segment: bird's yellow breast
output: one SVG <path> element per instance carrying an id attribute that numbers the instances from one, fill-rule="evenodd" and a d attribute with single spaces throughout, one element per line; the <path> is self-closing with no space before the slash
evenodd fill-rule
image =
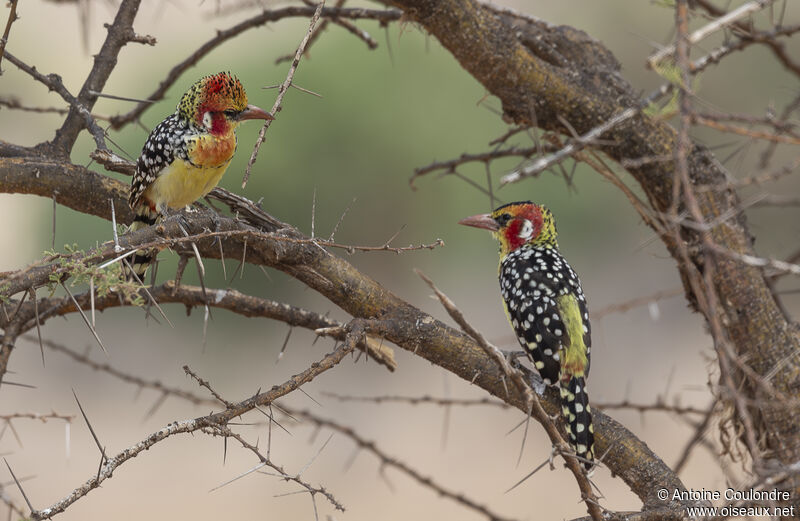
<path id="1" fill-rule="evenodd" d="M 216 186 L 228 167 L 230 160 L 218 166 L 210 167 L 197 167 L 186 161 L 176 158 L 171 164 L 164 168 L 160 174 L 144 194 L 157 208 L 169 207 L 174 208 L 181 208 L 191 204 L 198 199 L 206 195 Z"/>
<path id="2" fill-rule="evenodd" d="M 204 135 L 195 137 L 186 144 L 191 162 L 177 158 L 160 172 L 156 179 L 143 195 L 158 208 L 168 207 L 179 208 L 189 205 L 207 194 L 216 186 L 228 167 L 236 149 L 236 138 L 232 131 L 227 136 Z"/>

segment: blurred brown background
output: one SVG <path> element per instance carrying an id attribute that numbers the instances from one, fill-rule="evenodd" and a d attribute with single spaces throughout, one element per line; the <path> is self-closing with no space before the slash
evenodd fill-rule
<path id="1" fill-rule="evenodd" d="M 407 181 L 417 166 L 488 149 L 487 143 L 505 132 L 497 103 L 434 41 L 409 24 L 392 24 L 386 31 L 373 22 L 358 22 L 381 43 L 375 52 L 337 26 L 331 26 L 301 63 L 294 82 L 323 95 L 322 100 L 292 89 L 270 131 L 246 190 L 240 180 L 259 127 L 250 122 L 239 129 L 239 151 L 221 186 L 263 203 L 268 212 L 310 233 L 312 201 L 316 192 L 316 235 L 327 236 L 348 206 L 336 236 L 337 242 L 379 246 L 402 227 L 396 246 L 445 240 L 446 247 L 403 254 L 359 253 L 348 260 L 405 299 L 442 319 L 446 315 L 411 269 L 419 268 L 435 280 L 485 335 L 503 348 L 517 348 L 501 309 L 496 277 L 496 246 L 488 235 L 456 225 L 459 218 L 490 209 L 488 198 L 456 177 L 425 176 L 412 192 Z M 351 426 L 386 452 L 454 491 L 459 491 L 499 513 L 521 519 L 576 517 L 585 513 L 572 478 L 565 471 L 543 469 L 511 492 L 504 492 L 551 454 L 539 425 L 532 424 L 522 460 L 517 464 L 523 429 L 510 432 L 524 417 L 519 411 L 485 407 L 343 403 L 323 393 L 481 398 L 481 391 L 398 348 L 399 370 L 392 374 L 372 362 L 344 363 L 304 388 L 320 404 L 297 392 L 285 402 Z M 330 350 L 332 343 L 296 329 L 280 362 L 276 362 L 288 328 L 282 323 L 246 319 L 216 309 L 203 347 L 202 312 L 187 317 L 182 306 L 164 306 L 175 328 L 146 319 L 141 309 L 115 309 L 98 316 L 98 331 L 110 353 L 105 357 L 78 316 L 48 321 L 42 334 L 132 374 L 202 393 L 180 368 L 186 363 L 232 402 L 285 380 Z M 223 466 L 223 441 L 197 435 L 173 437 L 124 465 L 99 489 L 76 503 L 58 519 L 248 518 L 314 519 L 307 493 L 276 497 L 300 490 L 270 475 L 254 474 L 209 492 L 258 463 L 252 455 L 231 443 Z M 593 311 L 659 291 L 680 288 L 673 261 L 618 190 L 581 165 L 571 187 L 553 173 L 497 191 L 503 203 L 527 198 L 548 205 L 557 216 L 562 250 L 580 275 Z M 704 324 L 680 296 L 593 320 L 593 355 L 590 388 L 593 401 L 653 403 L 658 399 L 705 408 L 716 365 Z M 108 453 L 115 454 L 170 422 L 209 412 L 171 397 L 152 415 L 147 414 L 159 397 L 48 351 L 43 368 L 37 342 L 22 341 L 11 358 L 11 379 L 36 388 L 2 387 L 0 413 L 27 412 L 79 414 L 70 390 L 75 389 Z M 393 470 L 382 471 L 374 455 L 355 451 L 352 441 L 336 434 L 303 475 L 308 482 L 324 484 L 348 509 L 337 513 L 321 498 L 316 498 L 321 520 L 482 519 L 475 513 L 442 498 Z M 157 47 L 128 44 L 105 92 L 139 99 L 148 95 L 175 64 L 220 30 L 258 11 L 231 11 L 232 1 L 144 1 L 133 27 L 158 39 Z M 570 0 L 513 2 L 506 4 L 551 22 L 581 28 L 605 44 L 623 64 L 623 76 L 646 94 L 664 80 L 643 66 L 651 50 L 672 39 L 673 11 L 654 2 Z M 22 1 L 7 49 L 44 73 L 58 72 L 71 92 L 78 92 L 117 6 L 109 2 L 58 3 Z M 202 75 L 228 69 L 243 80 L 251 102 L 268 110 L 277 92 L 260 88 L 282 82 L 289 64 L 275 65 L 275 57 L 294 52 L 307 27 L 307 19 L 293 19 L 251 30 L 220 47 L 182 77 L 166 99 L 144 113 L 142 123 L 111 134 L 120 155 L 137 156 L 148 131 L 173 109 L 184 89 Z M 79 415 L 65 431 L 64 421 L 16 420 L 0 439 L 0 447 L 37 509 L 56 502 L 96 472 L 100 455 Z M 798 85 L 761 47 L 752 47 L 704 73 L 696 89 L 709 108 L 762 115 L 771 107 L 781 108 L 797 94 Z M 39 258 L 51 244 L 52 202 L 37 197 L 1 195 L 0 271 L 18 268 Z M 206 261 L 210 287 L 227 287 L 347 318 L 331 304 L 282 273 L 245 266 L 244 277 L 225 282 L 219 262 Z M 692 431 L 684 420 L 665 413 L 611 412 L 670 464 L 676 462 Z M 800 227 L 796 208 L 753 208 L 746 212 L 761 255 L 780 259 L 797 249 Z M 291 435 L 273 428 L 271 454 L 290 473 L 297 472 L 316 455 L 330 433 L 285 420 Z M 112 237 L 109 223 L 58 206 L 55 244 L 89 248 Z M 0 138 L 26 146 L 50 138 L 62 117 L 7 110 L 0 108 Z M 752 176 L 760 147 L 700 128 L 693 136 L 714 148 L 735 177 Z M 33 106 L 60 106 L 60 100 L 5 61 L 0 94 Z M 699 448 L 682 474 L 686 487 L 722 490 L 727 486 L 714 454 Z M 600 469 L 594 478 L 610 509 L 634 510 L 640 504 L 621 482 Z M 796 177 L 742 193 L 744 199 L 761 192 L 798 193 Z M 784 303 L 796 317 L 800 304 L 796 280 L 782 280 Z M 112 115 L 130 110 L 129 103 L 103 99 L 94 113 Z M 85 165 L 94 143 L 83 134 L 72 160 Z M 264 424 L 240 428 L 249 441 L 267 444 Z M 175 257 L 164 251 L 159 271 L 161 279 L 174 274 Z M 24 502 L 6 474 L 3 490 L 20 506 Z M 461 170 L 480 184 L 486 184 L 481 166 Z M 496 163 L 495 181 L 516 163 Z M 796 5 L 787 6 L 787 23 L 800 17 Z M 702 41 L 698 53 L 720 43 L 720 37 Z M 227 260 L 228 278 L 238 262 Z M 186 279 L 198 281 L 192 264 Z M 83 31 L 80 13 L 89 13 Z"/>

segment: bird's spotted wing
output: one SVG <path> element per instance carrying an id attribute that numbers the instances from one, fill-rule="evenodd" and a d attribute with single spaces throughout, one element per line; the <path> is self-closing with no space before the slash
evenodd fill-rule
<path id="1" fill-rule="evenodd" d="M 565 294 L 574 295 L 581 322 L 579 326 L 583 333 L 582 344 L 587 346 L 587 358 L 590 339 L 587 308 L 578 278 L 557 250 L 550 248 L 523 248 L 509 254 L 501 263 L 500 272 L 501 293 L 504 301 L 509 320 L 522 347 L 530 354 L 535 366 L 545 381 L 555 384 L 559 379 L 561 362 L 559 353 L 569 333 L 567 329 L 559 304 L 559 298 Z"/>
<path id="2" fill-rule="evenodd" d="M 150 134 L 137 161 L 136 167 L 129 195 L 129 205 L 134 209 L 141 204 L 144 193 L 153 183 L 165 167 L 171 164 L 177 158 L 188 161 L 187 148 L 187 138 L 190 133 L 189 125 L 179 118 L 177 114 L 173 114 L 161 122 Z"/>

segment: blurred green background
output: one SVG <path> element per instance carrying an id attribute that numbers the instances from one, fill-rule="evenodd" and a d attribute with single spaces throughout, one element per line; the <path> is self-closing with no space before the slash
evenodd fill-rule
<path id="1" fill-rule="evenodd" d="M 335 237 L 341 244 L 380 245 L 402 228 L 393 245 L 402 246 L 444 240 L 446 247 L 402 254 L 337 252 L 401 297 L 441 318 L 446 316 L 411 269 L 420 268 L 459 305 L 478 328 L 501 347 L 515 347 L 502 311 L 496 281 L 496 246 L 488 234 L 456 225 L 460 217 L 491 210 L 488 197 L 455 176 L 427 175 L 408 187 L 415 167 L 489 149 L 488 143 L 508 130 L 498 114 L 500 105 L 433 40 L 412 23 L 392 24 L 386 31 L 374 22 L 359 22 L 381 44 L 376 51 L 332 24 L 300 63 L 294 82 L 323 95 L 322 99 L 291 89 L 262 149 L 246 190 L 240 182 L 259 127 L 250 121 L 239 128 L 239 152 L 220 185 L 262 203 L 268 212 L 310 234 L 313 202 L 316 198 L 315 234 L 326 238 L 347 209 Z M 286 400 L 350 425 L 397 457 L 504 514 L 530 520 L 543 515 L 576 516 L 584 512 L 566 473 L 542 471 L 508 495 L 503 492 L 550 454 L 545 438 L 534 425 L 521 464 L 515 466 L 522 432 L 507 434 L 522 418 L 513 411 L 338 403 L 323 392 L 481 397 L 480 391 L 398 349 L 399 370 L 393 375 L 371 363 L 346 364 L 307 386 L 321 406 L 299 395 Z M 242 318 L 217 309 L 204 342 L 202 309 L 186 317 L 182 306 L 165 306 L 175 329 L 146 318 L 139 309 L 111 310 L 99 316 L 98 330 L 111 354 L 105 359 L 77 315 L 48 322 L 42 333 L 129 372 L 197 391 L 179 367 L 187 363 L 231 401 L 280 382 L 328 352 L 332 344 L 296 330 L 280 363 L 275 363 L 288 329 L 284 324 Z M 78 502 L 62 519 L 102 518 L 184 517 L 187 508 L 196 520 L 235 516 L 314 519 L 307 495 L 272 498 L 295 489 L 269 476 L 250 476 L 209 495 L 206 491 L 256 464 L 244 451 L 232 448 L 222 468 L 222 442 L 199 437 L 170 441 L 120 470 L 103 489 Z M 557 218 L 562 250 L 581 276 L 592 311 L 659 291 L 680 288 L 673 262 L 621 193 L 594 172 L 579 164 L 571 187 L 553 172 L 495 192 L 503 202 L 531 199 L 551 207 Z M 702 321 L 677 297 L 593 321 L 592 400 L 652 402 L 659 396 L 704 408 L 711 401 L 707 383 L 715 365 Z M 43 368 L 36 342 L 22 341 L 11 360 L 16 380 L 37 385 L 37 389 L 2 388 L 0 411 L 77 412 L 68 389 L 75 388 L 112 453 L 134 443 L 166 422 L 208 412 L 170 398 L 153 416 L 145 416 L 158 394 L 126 385 L 49 352 Z M 128 44 L 104 92 L 138 99 L 148 96 L 173 66 L 216 33 L 256 13 L 257 9 L 229 12 L 232 2 L 143 2 L 134 29 L 159 39 L 156 47 Z M 184 75 L 164 99 L 145 112 L 140 123 L 110 134 L 120 154 L 135 159 L 150 129 L 172 111 L 184 89 L 201 76 L 227 69 L 240 77 L 252 103 L 269 110 L 278 91 L 261 89 L 284 80 L 289 63 L 274 64 L 276 57 L 294 52 L 309 21 L 292 19 L 248 31 L 218 48 Z M 19 4 L 20 19 L 13 27 L 7 50 L 44 73 L 57 72 L 73 94 L 79 90 L 117 7 L 108 2 L 56 3 L 30 0 Z M 604 43 L 623 64 L 622 75 L 645 94 L 664 81 L 643 66 L 650 51 L 672 39 L 673 11 L 651 2 L 570 0 L 506 3 L 552 23 L 576 26 Z M 363 453 L 346 473 L 343 466 L 354 450 L 351 442 L 337 435 L 308 471 L 307 480 L 325 483 L 350 509 L 334 519 L 480 518 L 389 471 L 390 486 L 380 481 L 377 460 Z M 59 424 L 17 423 L 24 446 L 6 433 L 0 447 L 19 474 L 37 476 L 24 485 L 38 508 L 57 500 L 97 470 L 93 443 L 82 422 L 74 422 L 66 453 Z M 753 47 L 704 72 L 697 86 L 700 107 L 759 115 L 782 108 L 798 94 L 798 84 L 763 47 Z M 52 202 L 41 198 L 0 194 L 0 212 L 9 224 L 0 231 L 0 271 L 18 268 L 36 260 L 51 245 Z M 280 272 L 246 266 L 242 277 L 224 281 L 220 262 L 208 260 L 206 284 L 291 303 L 346 319 L 333 305 Z M 747 216 L 760 254 L 780 259 L 798 249 L 797 208 L 748 208 Z M 678 457 L 691 432 L 683 420 L 663 414 L 613 413 L 671 464 Z M 695 128 L 694 137 L 714 148 L 734 177 L 754 176 L 762 144 Z M 27 146 L 51 138 L 62 117 L 0 109 L 0 138 Z M 112 237 L 109 223 L 58 206 L 55 243 L 91 247 Z M 328 434 L 308 438 L 313 429 L 297 427 L 294 435 L 274 434 L 273 457 L 296 472 L 314 455 Z M 4 61 L 0 96 L 13 96 L 29 106 L 62 106 L 60 99 Z M 688 486 L 711 489 L 725 482 L 710 453 L 699 451 L 683 475 Z M 622 484 L 600 470 L 597 480 L 610 508 L 635 509 L 638 504 Z M 744 200 L 760 193 L 798 193 L 797 179 L 791 176 L 776 184 L 743 191 Z M 800 304 L 794 280 L 780 282 L 785 304 L 795 315 Z M 95 114 L 112 115 L 130 110 L 129 103 L 104 99 L 95 106 Z M 71 158 L 87 166 L 93 142 L 83 134 Z M 479 164 L 458 171 L 485 187 L 486 170 Z M 173 276 L 177 259 L 163 251 L 159 279 Z M 518 163 L 497 161 L 492 168 L 493 183 Z M 695 47 L 695 58 L 723 41 L 718 35 Z M 776 153 L 775 167 L 787 163 L 795 152 L 788 147 Z M 263 425 L 244 429 L 252 441 L 266 437 Z M 531 138 L 521 133 L 510 143 L 530 147 Z M 787 24 L 800 17 L 795 5 L 787 6 Z M 198 282 L 192 264 L 184 281 Z M 80 22 L 81 9 L 88 9 L 85 33 Z M 228 279 L 239 261 L 227 260 Z M 318 498 L 321 513 L 334 512 Z M 796 41 L 786 49 L 800 56 Z"/>

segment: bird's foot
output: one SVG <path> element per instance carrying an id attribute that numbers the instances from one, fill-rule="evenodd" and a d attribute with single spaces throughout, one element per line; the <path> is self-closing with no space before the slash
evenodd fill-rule
<path id="1" fill-rule="evenodd" d="M 530 354 L 524 350 L 518 350 L 512 351 L 500 350 L 510 365 L 517 369 L 523 369 L 523 372 L 529 375 L 528 382 L 532 389 L 540 396 L 542 396 L 547 386 L 539 374 L 533 371 L 530 371 L 528 367 L 522 365 L 521 359 L 530 360 Z"/>

